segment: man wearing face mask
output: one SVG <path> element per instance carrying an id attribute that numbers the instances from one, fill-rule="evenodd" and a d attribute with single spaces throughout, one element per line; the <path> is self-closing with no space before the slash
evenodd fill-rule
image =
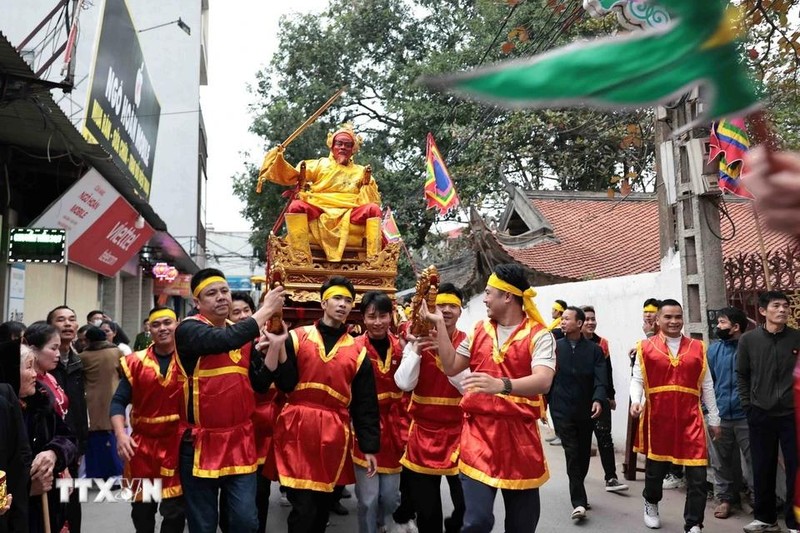
<path id="1" fill-rule="evenodd" d="M 96 327 L 100 327 L 103 320 L 108 319 L 103 311 L 98 309 L 99 310 L 94 310 L 90 311 L 87 315 L 87 325 L 91 325 Z"/>
<path id="2" fill-rule="evenodd" d="M 741 405 L 737 388 L 736 365 L 736 353 L 739 338 L 747 327 L 748 321 L 746 315 L 737 308 L 729 307 L 719 311 L 717 319 L 716 335 L 719 340 L 711 344 L 707 353 L 708 364 L 714 384 L 714 389 L 721 420 L 721 432 L 719 438 L 712 442 L 719 461 L 712 461 L 715 484 L 715 496 L 720 502 L 714 511 L 714 517 L 725 520 L 731 513 L 732 507 L 740 504 L 740 493 L 744 483 L 740 458 L 740 450 L 747 462 L 747 471 L 752 473 L 749 433 L 746 415 Z M 747 484 L 752 486 L 751 478 Z"/>

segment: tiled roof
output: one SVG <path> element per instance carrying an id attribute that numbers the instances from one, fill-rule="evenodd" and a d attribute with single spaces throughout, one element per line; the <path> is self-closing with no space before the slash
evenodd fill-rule
<path id="1" fill-rule="evenodd" d="M 569 198 L 562 192 L 550 199 L 546 193 L 536 193 L 530 200 L 552 226 L 557 241 L 541 242 L 525 247 L 504 245 L 502 234 L 499 239 L 505 251 L 516 260 L 534 270 L 552 275 L 578 280 L 598 279 L 658 271 L 660 262 L 658 206 L 654 195 L 629 201 L 618 198 L 612 199 L 599 195 L 576 194 L 576 198 Z M 726 205 L 734 224 L 722 217 L 722 237 L 730 237 L 735 232 L 733 239 L 723 242 L 723 253 L 726 258 L 741 253 L 757 253 L 759 249 L 753 217 L 749 202 L 727 201 Z M 783 248 L 792 245 L 792 237 L 764 229 L 767 250 Z"/>

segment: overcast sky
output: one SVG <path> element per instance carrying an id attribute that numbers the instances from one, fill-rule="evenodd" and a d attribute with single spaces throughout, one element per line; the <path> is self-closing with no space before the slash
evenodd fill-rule
<path id="1" fill-rule="evenodd" d="M 231 177 L 244 169 L 243 153 L 249 151 L 251 160 L 259 163 L 264 154 L 260 139 L 248 131 L 251 121 L 247 106 L 254 101 L 246 86 L 255 82 L 255 73 L 269 62 L 277 46 L 278 19 L 283 13 L 321 11 L 327 4 L 327 0 L 296 0 L 292 2 L 255 0 L 237 0 L 233 1 L 211 0 L 209 10 L 208 85 L 200 89 L 201 101 L 208 138 L 208 189 L 207 222 L 216 231 L 250 231 L 250 224 L 240 214 L 243 205 L 231 191 Z"/>

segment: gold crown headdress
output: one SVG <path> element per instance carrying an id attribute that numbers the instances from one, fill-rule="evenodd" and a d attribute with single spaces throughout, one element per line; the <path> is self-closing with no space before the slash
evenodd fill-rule
<path id="1" fill-rule="evenodd" d="M 332 149 L 334 138 L 340 134 L 346 134 L 352 138 L 354 145 L 353 154 L 357 153 L 363 141 L 362 137 L 356 134 L 351 123 L 343 123 L 336 131 L 328 133 L 326 143 L 329 148 Z"/>

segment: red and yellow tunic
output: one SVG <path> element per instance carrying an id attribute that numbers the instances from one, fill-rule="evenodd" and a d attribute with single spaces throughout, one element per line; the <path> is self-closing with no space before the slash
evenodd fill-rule
<path id="1" fill-rule="evenodd" d="M 287 487 L 332 493 L 335 485 L 351 484 L 355 481 L 351 457 L 352 436 L 349 409 L 351 398 L 351 385 L 366 356 L 366 349 L 357 347 L 354 338 L 345 332 L 328 354 L 317 326 L 310 325 L 292 330 L 290 336 L 296 354 L 298 370 L 298 383 L 292 392 L 288 394 L 287 402 L 277 419 L 274 436 L 276 464 L 280 483 Z"/>
<path id="2" fill-rule="evenodd" d="M 194 455 L 193 476 L 205 478 L 216 478 L 227 475 L 251 473 L 257 471 L 258 461 L 252 419 L 255 403 L 254 392 L 251 385 L 249 375 L 251 344 L 247 343 L 242 348 L 223 353 L 203 356 L 199 358 L 193 374 L 184 384 L 184 397 L 181 406 L 181 433 L 190 428 L 194 439 Z M 189 380 L 191 380 L 193 424 L 189 424 L 186 411 L 189 394 Z M 194 315 L 185 320 L 199 320 L 213 327 L 211 322 L 201 315 Z M 183 376 L 187 375 L 181 365 Z"/>
<path id="3" fill-rule="evenodd" d="M 172 356 L 166 375 L 161 376 L 159 363 L 151 345 L 148 349 L 129 354 L 121 359 L 121 368 L 131 386 L 131 413 L 132 439 L 137 445 L 134 455 L 125 466 L 124 473 L 125 479 L 144 478 L 162 478 L 162 498 L 176 497 L 182 493 L 178 468 L 179 449 L 180 445 L 179 416 L 183 399 L 182 391 L 185 379 L 179 368 L 176 354 Z"/>
<path id="4" fill-rule="evenodd" d="M 458 473 L 458 454 L 464 416 L 460 406 L 461 394 L 450 382 L 447 377 L 437 354 L 431 350 L 424 350 L 421 355 L 418 383 L 414 388 L 409 409 L 412 421 L 405 453 L 400 462 L 406 468 L 419 473 L 431 475 L 454 475 Z M 456 329 L 451 337 L 452 345 L 457 348 L 468 334 Z"/>
<path id="5" fill-rule="evenodd" d="M 704 466 L 708 464 L 705 424 L 701 408 L 702 385 L 707 368 L 706 351 L 704 342 L 682 336 L 677 355 L 671 353 L 662 333 L 637 344 L 637 356 L 641 368 L 646 399 L 634 445 L 634 451 L 644 454 L 651 460 L 666 461 L 685 466 Z"/>
<path id="6" fill-rule="evenodd" d="M 465 417 L 461 440 L 459 469 L 464 475 L 493 487 L 518 490 L 537 488 L 549 479 L 549 473 L 541 443 L 538 424 L 542 408 L 540 396 L 532 398 L 512 395 L 465 392 L 461 405 Z M 470 349 L 470 368 L 472 372 L 481 372 L 496 377 L 522 378 L 531 375 L 535 343 L 540 335 L 549 333 L 543 325 L 527 317 L 509 337 L 503 346 L 499 346 L 495 323 L 491 321 L 480 322 L 476 325 Z"/>
<path id="7" fill-rule="evenodd" d="M 402 356 L 399 340 L 396 336 L 389 334 L 389 348 L 385 359 L 381 359 L 379 354 L 370 342 L 368 336 L 364 334 L 355 339 L 356 346 L 359 350 L 364 348 L 372 363 L 375 380 L 378 401 L 380 421 L 380 452 L 375 455 L 377 461 L 379 474 L 397 474 L 401 472 L 400 458 L 402 457 L 407 437 L 403 435 L 403 428 L 407 414 L 405 410 L 404 393 L 397 386 L 394 380 L 394 375 L 400 363 Z M 352 458 L 355 464 L 367 468 L 368 464 L 363 454 L 357 445 L 357 439 L 354 439 Z"/>
<path id="8" fill-rule="evenodd" d="M 285 395 L 272 384 L 268 392 L 264 393 L 255 393 L 255 406 L 252 418 L 259 466 L 265 464 L 268 456 L 274 455 L 274 429 L 276 420 L 285 402 Z M 265 469 L 261 473 L 266 477 L 273 480 L 277 480 L 277 473 L 273 468 Z M 274 460 L 269 463 L 274 466 Z"/>

